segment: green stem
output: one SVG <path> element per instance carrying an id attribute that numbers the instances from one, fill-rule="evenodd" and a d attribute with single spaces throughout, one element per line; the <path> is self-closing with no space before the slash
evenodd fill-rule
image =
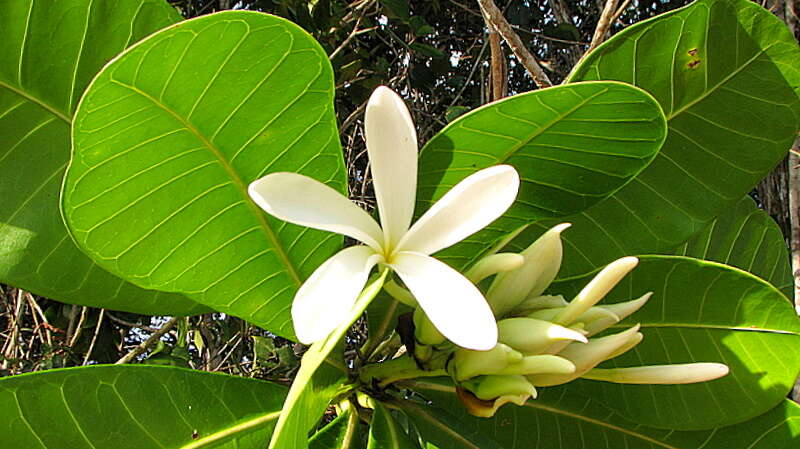
<path id="1" fill-rule="evenodd" d="M 377 380 L 379 387 L 383 388 L 392 383 L 402 380 L 429 377 L 447 376 L 446 370 L 442 369 L 428 370 L 420 369 L 413 358 L 409 356 L 401 356 L 401 357 L 383 362 L 365 366 L 361 372 L 359 378 L 363 384 L 371 385 Z"/>

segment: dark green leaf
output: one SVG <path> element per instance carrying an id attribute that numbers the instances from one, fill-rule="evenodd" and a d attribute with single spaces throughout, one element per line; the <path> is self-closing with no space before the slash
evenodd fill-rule
<path id="1" fill-rule="evenodd" d="M 519 172 L 522 182 L 517 200 L 505 216 L 480 233 L 445 252 L 450 262 L 460 266 L 479 255 L 496 238 L 534 220 L 562 216 L 580 211 L 594 204 L 622 187 L 646 167 L 658 151 L 666 134 L 666 126 L 662 112 L 655 100 L 642 90 L 618 82 L 594 82 L 559 86 L 518 95 L 481 107 L 458 118 L 430 140 L 423 149 L 420 158 L 418 210 L 426 210 L 432 201 L 440 197 L 460 180 L 481 169 L 498 164 L 512 164 Z"/>
<path id="2" fill-rule="evenodd" d="M 27 374 L 0 379 L 0 447 L 25 449 L 164 448 L 199 448 L 203 447 L 251 449 L 263 449 L 280 412 L 280 408 L 287 391 L 285 387 L 263 381 L 177 368 L 129 365 L 117 366 L 112 365 L 64 369 Z"/>
<path id="3" fill-rule="evenodd" d="M 0 281 L 64 302 L 148 314 L 190 314 L 204 312 L 206 308 L 181 296 L 143 290 L 116 277 L 101 269 L 77 248 L 67 234 L 59 210 L 59 192 L 70 149 L 69 130 L 76 105 L 87 84 L 102 66 L 126 47 L 159 28 L 172 24 L 180 19 L 175 10 L 161 0 L 118 1 L 110 0 L 51 2 L 36 0 L 16 0 L 0 7 L 0 27 L 4 41 L 0 48 L 0 172 L 0 197 L 3 205 L 0 212 Z"/>
<path id="4" fill-rule="evenodd" d="M 228 11 L 187 21 L 155 34 L 131 48 L 106 67 L 92 83 L 78 108 L 73 129 L 74 156 L 66 175 L 63 197 L 64 216 L 78 244 L 105 268 L 141 286 L 180 293 L 223 312 L 239 316 L 285 337 L 293 338 L 289 306 L 300 281 L 341 245 L 341 236 L 287 224 L 265 214 L 247 195 L 247 184 L 265 174 L 278 171 L 300 172 L 344 191 L 345 174 L 332 105 L 333 79 L 328 58 L 314 39 L 292 23 L 276 17 L 249 11 Z"/>
<path id="5" fill-rule="evenodd" d="M 750 419 L 774 407 L 791 389 L 800 369 L 800 354 L 796 349 L 800 343 L 800 322 L 790 301 L 770 284 L 744 271 L 716 263 L 678 256 L 642 256 L 639 264 L 602 302 L 608 304 L 628 300 L 652 290 L 653 296 L 644 307 L 625 321 L 612 327 L 618 331 L 635 323 L 641 323 L 644 340 L 632 350 L 605 363 L 602 367 L 620 367 L 698 362 L 719 362 L 729 366 L 730 374 L 718 380 L 686 385 L 628 385 L 582 380 L 570 384 L 631 420 L 653 427 L 693 430 L 722 426 Z M 577 292 L 588 279 L 553 286 L 550 291 L 568 294 Z"/>
<path id="6" fill-rule="evenodd" d="M 663 148 L 652 164 L 631 183 L 612 197 L 581 214 L 564 219 L 574 224 L 567 245 L 562 277 L 579 276 L 622 255 L 668 252 L 705 227 L 713 218 L 732 206 L 786 154 L 796 136 L 800 119 L 800 66 L 800 51 L 794 38 L 781 21 L 756 4 L 745 0 L 700 0 L 687 7 L 626 28 L 592 53 L 575 71 L 572 80 L 612 79 L 632 83 L 650 92 L 660 103 L 668 119 L 669 133 Z M 529 235 L 519 242 L 524 246 L 535 236 Z"/>
<path id="7" fill-rule="evenodd" d="M 762 449 L 793 449 L 800 440 L 800 406 L 790 401 L 786 400 L 768 412 L 742 424 L 705 431 L 678 431 L 649 428 L 628 420 L 592 399 L 565 388 L 544 388 L 537 399 L 531 400 L 523 407 L 504 405 L 493 419 L 477 418 L 467 415 L 457 399 L 452 386 L 431 381 L 415 381 L 412 387 L 439 407 L 448 409 L 459 418 L 463 429 L 473 429 L 497 440 L 506 449 L 596 449 L 600 448 L 655 449 L 728 449 L 739 448 Z M 469 445 L 442 444 L 441 449 L 476 448 Z M 433 428 L 429 437 L 430 441 L 441 441 L 438 435 L 443 433 Z"/>
<path id="8" fill-rule="evenodd" d="M 757 208 L 754 202 L 749 196 L 745 196 L 730 209 L 710 222 L 708 226 L 674 251 L 675 254 L 709 260 L 733 266 L 750 272 L 771 283 L 788 297 L 792 297 L 794 281 L 788 255 L 788 249 L 780 228 L 768 214 Z"/>
<path id="9" fill-rule="evenodd" d="M 410 44 L 410 48 L 417 53 L 424 56 L 435 58 L 444 58 L 445 54 L 440 50 L 436 48 L 429 45 L 418 42 L 413 42 L 415 43 Z"/>
<path id="10" fill-rule="evenodd" d="M 416 449 L 416 446 L 412 443 L 404 429 L 399 425 L 388 409 L 378 402 L 374 402 L 375 406 L 369 433 L 369 439 L 367 449 Z"/>

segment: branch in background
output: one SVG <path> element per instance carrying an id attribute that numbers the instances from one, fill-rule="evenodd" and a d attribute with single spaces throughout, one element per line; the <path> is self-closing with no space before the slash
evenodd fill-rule
<path id="1" fill-rule="evenodd" d="M 792 270 L 794 277 L 794 302 L 799 313 L 800 311 L 800 156 L 794 151 L 789 154 L 788 163 L 788 172 L 789 184 L 788 188 L 789 206 L 790 241 Z M 795 142 L 794 149 L 800 151 L 800 137 Z"/>
<path id="2" fill-rule="evenodd" d="M 491 24 L 503 38 L 519 61 L 524 66 L 539 88 L 550 87 L 552 83 L 537 60 L 524 44 L 519 37 L 512 29 L 493 0 L 478 0 L 482 12 L 487 23 Z"/>
<path id="3" fill-rule="evenodd" d="M 497 31 L 491 23 L 487 21 L 486 23 L 488 30 L 488 38 L 491 50 L 491 78 L 492 90 L 491 101 L 497 101 L 507 95 L 507 68 L 505 58 L 500 40 L 500 36 Z"/>
<path id="4" fill-rule="evenodd" d="M 614 18 L 615 13 L 617 10 L 617 0 L 607 0 L 601 14 L 597 24 L 590 44 L 585 53 L 588 54 L 605 40 L 608 30 Z"/>
<path id="5" fill-rule="evenodd" d="M 152 334 L 147 340 L 136 347 L 127 354 L 118 360 L 115 364 L 126 364 L 133 360 L 134 358 L 148 350 L 150 347 L 158 342 L 160 338 L 172 329 L 182 317 L 173 317 L 168 321 L 157 331 Z"/>

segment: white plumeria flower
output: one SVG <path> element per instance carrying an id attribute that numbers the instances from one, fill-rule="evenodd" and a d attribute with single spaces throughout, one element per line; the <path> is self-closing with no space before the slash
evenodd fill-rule
<path id="1" fill-rule="evenodd" d="M 366 246 L 349 247 L 337 253 L 315 270 L 297 292 L 291 309 L 297 338 L 306 345 L 321 340 L 344 321 L 376 264 L 388 266 L 400 277 L 439 331 L 458 346 L 486 351 L 496 345 L 498 332 L 493 314 L 481 292 L 460 273 L 428 255 L 457 243 L 500 217 L 514 201 L 519 187 L 519 176 L 512 166 L 501 165 L 484 169 L 466 178 L 448 192 L 411 226 L 416 194 L 417 164 L 417 139 L 411 116 L 401 98 L 389 88 L 382 86 L 375 90 L 368 102 L 365 118 L 366 141 L 381 224 L 337 191 L 311 178 L 295 173 L 281 172 L 268 175 L 250 184 L 248 193 L 260 207 L 277 218 L 300 225 L 342 234 L 363 242 Z"/>

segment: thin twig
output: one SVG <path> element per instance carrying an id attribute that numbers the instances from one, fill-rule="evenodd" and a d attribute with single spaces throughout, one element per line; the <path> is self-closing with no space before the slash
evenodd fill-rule
<path id="1" fill-rule="evenodd" d="M 124 356 L 118 360 L 115 364 L 124 364 L 128 363 L 141 354 L 145 352 L 153 345 L 159 341 L 161 337 L 172 329 L 182 317 L 173 317 L 168 321 L 159 329 L 150 336 L 147 340 L 136 347 Z"/>
<path id="2" fill-rule="evenodd" d="M 72 347 L 75 345 L 82 333 L 82 329 L 88 312 L 88 307 L 82 306 L 81 312 L 79 320 L 76 327 L 72 330 L 74 331 L 68 345 Z"/>
<path id="3" fill-rule="evenodd" d="M 98 316 L 97 322 L 94 333 L 89 346 L 84 357 L 82 364 L 83 366 L 87 365 L 87 364 L 92 353 L 97 339 L 101 328 L 105 313 L 105 309 L 100 309 L 100 312 Z"/>
<path id="4" fill-rule="evenodd" d="M 130 327 L 134 328 L 138 328 L 150 332 L 156 332 L 160 329 L 154 327 L 132 322 L 124 320 L 110 313 L 107 313 L 107 317 L 113 321 L 119 324 Z"/>
<path id="5" fill-rule="evenodd" d="M 537 60 L 524 44 L 519 37 L 513 30 L 493 0 L 477 0 L 480 6 L 486 21 L 492 24 L 508 45 L 514 54 L 531 76 L 536 84 L 539 88 L 550 87 L 552 83 Z"/>

